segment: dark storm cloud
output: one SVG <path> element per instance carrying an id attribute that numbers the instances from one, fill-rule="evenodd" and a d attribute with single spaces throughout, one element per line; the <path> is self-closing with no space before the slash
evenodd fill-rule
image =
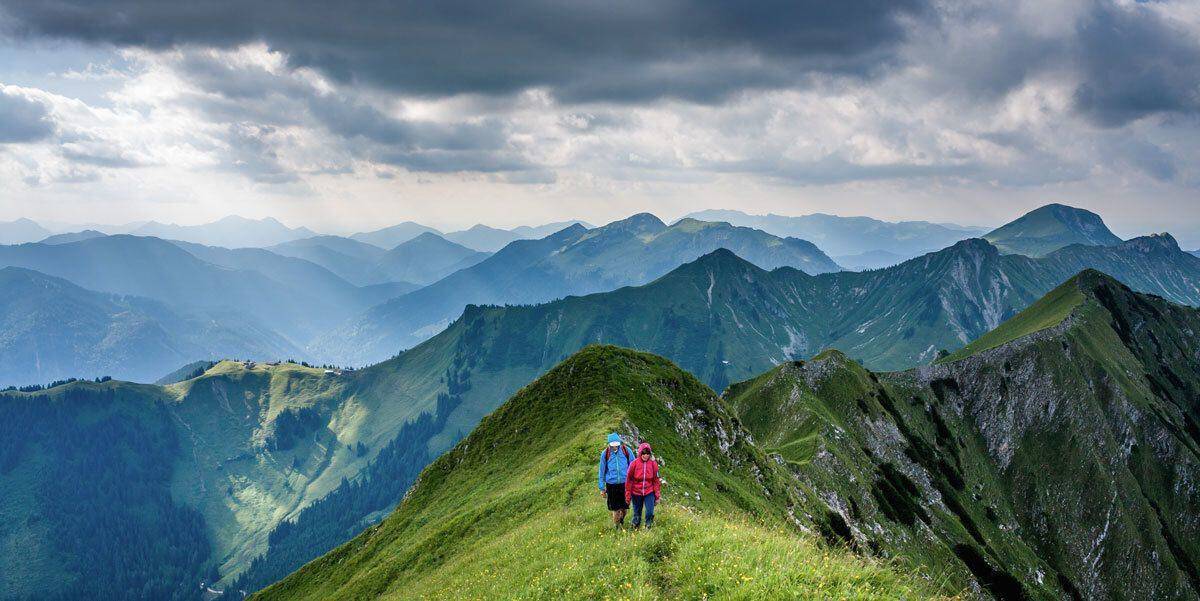
<path id="1" fill-rule="evenodd" d="M 815 72 L 863 75 L 889 61 L 905 34 L 904 19 L 924 14 L 923 0 L 704 2 L 681 0 L 662 2 L 589 0 L 571 3 L 537 0 L 498 3 L 473 0 L 426 3 L 365 0 L 343 2 L 263 0 L 252 2 L 221 0 L 166 4 L 155 0 L 59 0 L 51 2 L 0 2 L 11 19 L 10 33 L 157 48 L 191 44 L 227 47 L 260 40 L 287 54 L 292 66 L 311 66 L 342 82 L 365 83 L 408 93 L 439 96 L 462 93 L 505 94 L 533 87 L 548 87 L 561 99 L 634 101 L 668 96 L 708 102 L 747 88 L 771 88 L 791 85 Z"/>
<path id="2" fill-rule="evenodd" d="M 1094 121 L 1105 126 L 1118 126 L 1153 113 L 1200 114 L 1200 40 L 1195 33 L 1184 32 L 1147 6 L 1117 7 L 1102 4 L 1080 27 L 1080 63 L 1084 81 L 1075 94 L 1076 107 Z"/>
<path id="3" fill-rule="evenodd" d="M 10 94 L 0 91 L 0 144 L 32 142 L 50 137 L 55 131 L 54 124 L 46 108 L 42 103 L 14 94 Z"/>
<path id="4" fill-rule="evenodd" d="M 231 125 L 226 141 L 240 156 L 230 165 L 260 182 L 284 182 L 278 158 L 274 153 L 252 161 L 254 153 L 270 151 L 270 145 L 266 141 L 278 128 L 300 124 L 314 125 L 345 141 L 348 152 L 354 156 L 415 171 L 432 172 L 476 171 L 481 172 L 522 171 L 534 168 L 507 146 L 507 122 L 499 118 L 484 118 L 458 122 L 415 121 L 387 114 L 350 92 L 322 92 L 287 73 L 274 73 L 257 64 L 234 64 L 206 52 L 184 51 L 175 66 L 186 80 L 204 91 L 189 97 L 188 102 L 202 111 L 212 120 Z"/>

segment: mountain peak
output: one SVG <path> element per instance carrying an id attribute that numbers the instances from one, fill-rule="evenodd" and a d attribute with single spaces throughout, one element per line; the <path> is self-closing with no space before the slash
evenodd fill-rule
<path id="1" fill-rule="evenodd" d="M 945 251 L 975 255 L 995 255 L 999 254 L 999 248 L 988 240 L 983 238 L 968 238 L 955 243 L 946 249 Z"/>
<path id="2" fill-rule="evenodd" d="M 1027 213 L 1015 220 L 983 236 L 1006 254 L 1021 254 L 1035 257 L 1042 256 L 1071 244 L 1082 244 L 1092 246 L 1113 246 L 1121 243 L 1121 239 L 1109 230 L 1099 215 L 1083 209 L 1055 203 L 1042 206 Z"/>
<path id="3" fill-rule="evenodd" d="M 603 229 L 639 232 L 656 232 L 666 228 L 666 224 L 656 216 L 650 213 L 638 213 L 625 219 L 613 222 L 604 227 Z"/>
<path id="4" fill-rule="evenodd" d="M 1172 251 L 1183 252 L 1176 239 L 1169 233 L 1164 232 L 1137 237 L 1121 243 L 1121 247 L 1140 251 L 1146 253 L 1162 251 Z"/>

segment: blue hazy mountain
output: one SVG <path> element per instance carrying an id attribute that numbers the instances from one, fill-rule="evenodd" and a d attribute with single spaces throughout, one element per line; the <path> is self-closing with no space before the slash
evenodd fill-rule
<path id="1" fill-rule="evenodd" d="M 235 313 L 181 313 L 161 302 L 142 297 L 103 293 L 84 289 L 65 280 L 26 269 L 5 266 L 0 273 L 0 361 L 0 386 L 42 384 L 71 377 L 94 378 L 104 376 L 149 383 L 176 366 L 199 357 L 238 357 L 258 359 L 298 356 L 301 351 L 278 335 Z"/>
<path id="2" fill-rule="evenodd" d="M 228 216 L 217 221 L 204 224 L 187 226 L 149 222 L 133 229 L 129 233 L 141 236 L 149 236 L 228 248 L 257 247 L 265 247 L 297 239 L 312 237 L 316 234 L 305 227 L 291 228 L 270 217 L 258 220 L 250 219 L 238 216 Z"/>
<path id="3" fill-rule="evenodd" d="M 831 256 L 849 256 L 878 251 L 885 251 L 905 259 L 947 247 L 963 239 L 984 233 L 987 229 L 930 223 L 925 221 L 888 222 L 866 217 L 846 217 L 824 214 L 814 214 L 799 216 L 785 216 L 773 214 L 753 215 L 734 210 L 707 210 L 689 214 L 688 217 L 708 221 L 721 221 L 741 226 L 756 228 L 780 236 L 791 236 L 811 241 Z"/>

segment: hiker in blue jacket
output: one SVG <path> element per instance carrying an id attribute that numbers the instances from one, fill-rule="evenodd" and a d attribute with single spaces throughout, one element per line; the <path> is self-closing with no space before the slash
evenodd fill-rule
<path id="1" fill-rule="evenodd" d="M 621 530 L 629 505 L 626 500 L 625 487 L 627 471 L 632 459 L 632 454 L 622 442 L 620 437 L 617 433 L 613 433 L 608 436 L 608 442 L 599 459 L 598 472 L 598 485 L 601 495 L 607 498 L 607 506 L 613 515 L 614 529 Z"/>

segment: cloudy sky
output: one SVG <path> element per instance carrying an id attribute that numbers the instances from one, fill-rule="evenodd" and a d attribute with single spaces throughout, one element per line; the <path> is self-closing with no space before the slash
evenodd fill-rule
<path id="1" fill-rule="evenodd" d="M 410 219 L 448 228 L 480 222 L 503 226 L 580 217 L 598 223 L 646 209 L 668 219 L 703 207 L 797 214 L 816 212 L 993 225 L 1050 201 L 1095 209 L 1122 235 L 1169 230 L 1191 247 L 1200 245 L 1200 0 L 1145 2 L 1053 0 L 989 2 L 922 0 L 715 2 L 620 0 L 572 2 L 199 0 L 180 4 L 146 0 L 0 0 L 0 218 L 109 223 L 148 219 L 192 224 L 234 213 L 329 231 L 358 230 Z"/>

